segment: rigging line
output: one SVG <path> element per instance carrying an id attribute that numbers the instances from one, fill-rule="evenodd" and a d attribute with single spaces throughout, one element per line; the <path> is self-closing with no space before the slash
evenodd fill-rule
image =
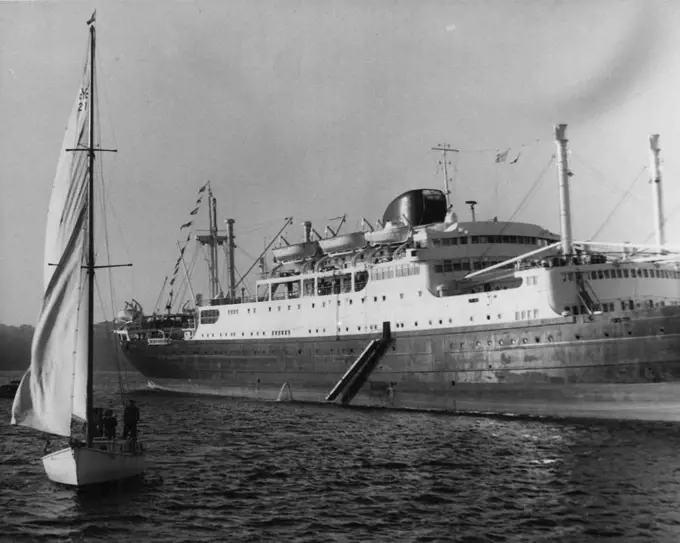
<path id="1" fill-rule="evenodd" d="M 663 225 L 665 227 L 672 216 L 676 214 L 680 209 L 680 203 L 673 208 L 673 210 L 664 218 Z M 648 235 L 643 243 L 643 244 L 647 244 L 656 233 L 656 229 Z"/>
<path id="2" fill-rule="evenodd" d="M 557 155 L 553 154 L 545 169 L 541 172 L 540 176 L 527 194 L 523 202 L 521 202 L 515 212 L 511 215 L 510 220 L 523 210 L 537 194 L 537 190 L 539 182 L 543 180 L 544 177 L 547 173 L 554 163 L 556 156 Z"/>
<path id="3" fill-rule="evenodd" d="M 534 182 L 522 201 L 505 223 L 499 234 L 496 234 L 496 236 L 502 235 L 510 225 L 513 219 L 533 196 L 532 194 L 538 186 L 543 180 L 546 174 L 554 162 L 557 155 L 553 154 L 548 162 L 537 178 Z M 480 256 L 478 259 L 481 260 L 487 256 L 489 252 L 496 244 L 495 240 Z"/>
<path id="4" fill-rule="evenodd" d="M 193 274 L 196 264 L 198 255 L 198 251 L 193 253 L 193 258 L 187 267 L 187 271 L 186 273 L 187 277 L 183 274 L 179 285 L 177 288 L 177 296 L 173 300 L 174 303 L 176 303 L 178 308 L 181 308 L 182 303 L 181 302 L 186 294 L 189 288 L 189 282 L 190 278 Z"/>
<path id="5" fill-rule="evenodd" d="M 119 392 L 122 404 L 125 405 L 124 388 L 121 375 L 120 354 L 119 350 L 114 342 L 113 335 L 113 329 L 108 325 L 113 323 L 113 317 L 110 322 L 106 320 L 106 316 L 104 312 L 105 319 L 104 325 L 106 330 L 107 343 L 109 344 L 109 348 L 115 352 L 115 357 L 116 361 Z M 96 292 L 103 311 L 104 311 L 104 306 L 103 299 L 96 275 L 94 279 Z"/>
<path id="6" fill-rule="evenodd" d="M 576 159 L 577 162 L 579 162 L 598 176 L 603 183 L 605 185 L 615 190 L 620 193 L 623 192 L 620 187 L 613 183 L 609 183 L 606 176 L 603 173 L 593 166 L 581 155 L 572 151 L 571 153 L 572 157 Z M 635 195 L 631 195 L 635 199 L 639 201 Z"/>
<path id="7" fill-rule="evenodd" d="M 99 180 L 99 203 L 101 207 L 101 225 L 103 229 L 104 244 L 107 263 L 111 264 L 111 249 L 109 241 L 109 231 L 107 213 L 108 187 L 104 177 L 103 160 L 98 160 L 96 163 L 97 172 Z M 110 301 L 110 319 L 112 324 L 115 317 L 115 290 L 112 272 L 111 268 L 107 269 Z M 124 405 L 124 385 L 122 380 L 122 376 L 120 360 L 120 354 L 113 343 L 116 359 L 118 382 L 118 387 L 122 402 Z M 106 309 L 99 285 L 98 277 L 95 275 L 94 280 L 105 321 L 107 320 Z M 99 103 L 96 100 L 94 112 L 96 114 L 98 122 L 100 117 Z M 97 125 L 97 141 L 101 142 L 100 121 Z M 112 330 L 109 330 L 107 324 L 107 331 L 111 332 L 109 339 L 113 340 Z"/>
<path id="8" fill-rule="evenodd" d="M 530 147 L 536 145 L 540 143 L 552 143 L 554 140 L 554 136 L 551 134 L 549 137 L 539 138 L 517 145 L 507 145 L 499 146 L 491 148 L 478 148 L 476 149 L 472 148 L 466 149 L 457 147 L 459 153 L 497 153 L 501 149 L 517 149 Z"/>
<path id="9" fill-rule="evenodd" d="M 97 59 L 95 74 L 96 79 L 97 89 L 103 89 L 104 98 L 104 102 L 106 105 L 107 111 L 111 111 L 110 103 L 105 83 L 106 79 L 104 71 L 101 52 Z M 113 139 L 113 147 L 115 148 L 117 144 L 117 140 L 114 127 L 112 123 L 108 123 L 107 126 L 111 130 Z M 97 28 L 98 35 L 101 40 L 101 31 Z M 101 45 L 97 44 L 98 49 L 101 51 Z M 101 123 L 99 123 L 98 128 L 101 128 Z M 101 77 L 99 76 L 101 71 Z"/>
<path id="10" fill-rule="evenodd" d="M 608 223 L 615 213 L 628 197 L 631 191 L 644 172 L 647 170 L 647 166 L 644 166 L 633 180 L 626 190 L 621 198 L 614 207 L 610 213 L 599 227 L 595 232 L 589 239 L 595 240 L 602 230 Z"/>
<path id="11" fill-rule="evenodd" d="M 238 249 L 246 255 L 251 261 L 255 261 L 256 259 L 241 247 L 240 246 L 236 246 L 237 250 Z"/>

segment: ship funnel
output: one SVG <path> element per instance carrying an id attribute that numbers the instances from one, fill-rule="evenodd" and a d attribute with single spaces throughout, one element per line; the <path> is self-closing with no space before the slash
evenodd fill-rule
<path id="1" fill-rule="evenodd" d="M 662 178 L 659 154 L 660 156 L 659 137 L 658 133 L 649 136 L 650 148 L 650 153 L 652 177 L 650 181 L 653 191 L 654 217 L 656 239 L 656 243 L 659 247 L 659 251 L 663 253 L 663 247 L 665 243 L 664 218 L 663 209 L 662 186 Z"/>
<path id="2" fill-rule="evenodd" d="M 566 133 L 567 124 L 560 124 L 555 126 L 555 137 L 557 148 L 558 164 L 557 162 L 558 172 L 560 203 L 561 235 L 562 251 L 563 256 L 572 254 L 572 233 L 570 207 L 569 178 L 573 175 L 569 169 L 568 164 L 568 157 Z"/>
<path id="3" fill-rule="evenodd" d="M 309 221 L 305 221 L 301 224 L 303 224 L 304 238 L 303 236 L 304 242 L 306 242 L 307 243 L 311 241 L 311 237 L 312 223 Z"/>

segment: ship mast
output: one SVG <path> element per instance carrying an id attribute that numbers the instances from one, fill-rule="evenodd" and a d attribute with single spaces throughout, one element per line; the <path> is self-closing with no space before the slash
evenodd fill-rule
<path id="1" fill-rule="evenodd" d="M 88 286 L 88 322 L 87 343 L 88 347 L 87 358 L 86 412 L 86 442 L 88 447 L 92 446 L 94 432 L 93 431 L 93 353 L 94 333 L 93 328 L 95 259 L 94 246 L 94 165 L 95 156 L 94 141 L 94 106 L 95 79 L 94 75 L 95 55 L 95 27 L 91 23 L 90 28 L 90 81 L 89 104 L 89 131 L 88 154 L 89 158 L 88 171 L 89 178 L 88 183 L 88 255 L 87 264 Z"/>
<path id="2" fill-rule="evenodd" d="M 658 134 L 654 134 L 649 136 L 650 148 L 650 153 L 652 172 L 652 179 L 650 180 L 653 190 L 654 218 L 655 225 L 656 243 L 659 247 L 659 252 L 664 253 L 663 249 L 665 242 L 664 217 L 663 210 L 662 185 L 662 178 L 659 155 L 660 151 Z"/>
<path id="3" fill-rule="evenodd" d="M 229 290 L 230 298 L 233 302 L 236 298 L 235 293 L 236 284 L 235 283 L 235 247 L 233 227 L 235 220 L 230 218 L 226 220 L 228 228 L 227 236 L 228 238 L 228 260 L 229 282 Z"/>
<path id="4" fill-rule="evenodd" d="M 442 151 L 442 160 L 438 163 L 443 165 L 443 169 L 445 178 L 444 190 L 446 202 L 446 206 L 447 212 L 450 207 L 450 195 L 448 170 L 447 167 L 449 162 L 448 161 L 447 152 L 453 152 L 458 153 L 460 150 L 452 148 L 449 144 L 439 144 L 431 149 L 437 151 Z"/>
<path id="5" fill-rule="evenodd" d="M 218 246 L 222 245 L 228 238 L 224 235 L 220 235 L 217 226 L 216 197 L 214 197 L 209 181 L 208 186 L 208 192 L 209 196 L 208 203 L 209 225 L 209 235 L 198 235 L 196 238 L 199 243 L 209 246 L 210 250 L 209 272 L 210 276 L 210 290 L 212 299 L 217 298 L 220 292 L 218 269 Z"/>
<path id="6" fill-rule="evenodd" d="M 559 181 L 560 207 L 561 231 L 562 253 L 564 256 L 572 254 L 572 233 L 570 207 L 569 180 L 572 174 L 568 166 L 568 156 L 566 132 L 567 124 L 560 124 L 555 126 L 555 137 L 557 148 L 558 164 L 557 162 Z"/>

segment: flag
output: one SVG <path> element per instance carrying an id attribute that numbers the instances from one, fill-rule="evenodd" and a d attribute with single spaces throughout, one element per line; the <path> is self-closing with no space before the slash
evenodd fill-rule
<path id="1" fill-rule="evenodd" d="M 199 194 L 204 192 L 207 187 L 209 183 L 209 181 L 208 181 L 200 188 L 198 192 Z"/>
<path id="2" fill-rule="evenodd" d="M 191 233 L 190 232 L 187 236 L 186 242 L 188 243 L 190 241 L 191 237 Z"/>
<path id="3" fill-rule="evenodd" d="M 517 156 L 509 163 L 512 164 L 516 164 L 520 157 L 521 153 L 522 152 L 518 152 Z"/>
<path id="4" fill-rule="evenodd" d="M 189 222 L 182 224 L 180 230 L 184 229 L 185 228 L 190 227 L 192 225 L 192 221 L 189 221 Z"/>
<path id="5" fill-rule="evenodd" d="M 176 279 L 176 277 L 173 277 L 170 282 L 171 287 L 173 284 L 174 286 L 174 283 Z"/>
<path id="6" fill-rule="evenodd" d="M 88 25 L 90 25 L 94 23 L 95 22 L 96 14 L 96 10 L 95 8 L 91 17 L 86 23 Z"/>
<path id="7" fill-rule="evenodd" d="M 498 163 L 505 162 L 507 161 L 507 157 L 509 153 L 510 149 L 508 149 L 503 152 L 497 152 L 495 162 Z"/>
<path id="8" fill-rule="evenodd" d="M 199 207 L 197 207 L 189 213 L 191 214 L 189 215 L 196 215 L 199 209 Z"/>
<path id="9" fill-rule="evenodd" d="M 202 196 L 200 197 L 196 200 L 196 205 L 200 205 L 200 204 L 202 200 Z"/>

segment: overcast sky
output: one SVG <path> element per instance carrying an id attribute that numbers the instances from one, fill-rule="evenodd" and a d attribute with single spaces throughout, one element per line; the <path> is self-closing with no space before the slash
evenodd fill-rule
<path id="1" fill-rule="evenodd" d="M 189 220 L 199 186 L 211 179 L 218 202 L 219 221 L 234 217 L 239 248 L 237 267 L 242 274 L 289 215 L 295 218 L 285 237 L 299 241 L 302 220 L 310 220 L 320 233 L 333 217 L 348 213 L 345 231 L 357 230 L 362 216 L 374 223 L 394 196 L 411 188 L 444 186 L 434 146 L 445 142 L 459 149 L 453 202 L 461 219 L 470 218 L 464 200 L 478 199 L 477 218 L 533 222 L 559 233 L 556 171 L 553 164 L 529 202 L 522 204 L 533 184 L 542 176 L 554 150 L 553 124 L 567 122 L 571 149 L 574 234 L 577 239 L 597 239 L 649 242 L 653 231 L 651 191 L 645 171 L 608 223 L 602 224 L 648 163 L 648 135 L 661 134 L 669 241 L 679 244 L 680 206 L 680 113 L 677 103 L 680 90 L 680 2 L 592 0 L 389 1 L 385 0 L 185 1 L 70 1 L 0 3 L 0 323 L 34 325 L 42 298 L 43 242 L 47 206 L 66 121 L 76 97 L 87 45 L 87 20 L 97 7 L 99 107 L 103 147 L 117 147 L 117 155 L 104 158 L 111 262 L 133 262 L 133 267 L 114 270 L 117 305 L 134 296 L 151 313 L 165 277 L 173 275 L 181 224 Z M 495 152 L 508 148 L 516 164 L 494 164 Z M 208 294 L 205 274 L 197 274 L 195 290 Z M 203 207 L 196 225 L 207 228 L 207 215 Z"/>

